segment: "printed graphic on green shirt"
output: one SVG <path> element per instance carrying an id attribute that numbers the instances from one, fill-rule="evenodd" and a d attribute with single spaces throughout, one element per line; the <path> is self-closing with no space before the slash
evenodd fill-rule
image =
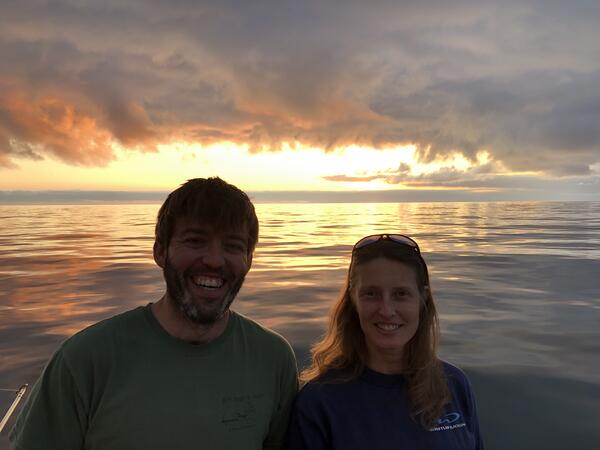
<path id="1" fill-rule="evenodd" d="M 259 408 L 257 403 L 264 403 L 265 399 L 265 393 L 251 394 L 235 396 L 227 396 L 222 398 L 222 422 L 228 430 L 232 431 L 255 427 L 260 422 L 259 418 L 260 410 L 264 410 L 264 408 Z"/>

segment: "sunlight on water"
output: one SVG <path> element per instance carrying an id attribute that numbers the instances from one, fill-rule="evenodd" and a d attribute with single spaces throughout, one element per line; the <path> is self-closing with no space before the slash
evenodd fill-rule
<path id="1" fill-rule="evenodd" d="M 501 327 L 505 329 L 526 319 L 538 324 L 543 316 L 551 322 L 559 320 L 546 310 L 541 317 L 532 314 L 536 309 L 598 311 L 598 284 L 586 279 L 600 259 L 599 231 L 600 219 L 598 203 L 406 203 L 402 204 L 257 204 L 261 233 L 252 270 L 238 300 L 237 308 L 292 336 L 296 344 L 308 346 L 324 328 L 327 313 L 343 282 L 352 245 L 364 235 L 383 232 L 407 233 L 418 241 L 431 270 L 450 350 L 459 353 L 464 344 L 452 340 L 463 335 L 484 339 L 489 332 L 480 324 L 511 319 Z M 4 346 L 19 346 L 18 330 L 26 324 L 27 332 L 42 335 L 68 336 L 85 325 L 136 305 L 156 300 L 162 293 L 161 274 L 151 257 L 154 222 L 158 205 L 83 205 L 43 206 L 0 206 L 1 228 L 0 277 L 4 294 L 0 311 L 4 319 L 0 327 L 6 337 Z M 485 362 L 480 352 L 469 352 L 468 359 L 473 364 Z M 548 270 L 563 278 L 565 283 L 559 286 L 548 276 Z M 585 270 L 565 279 L 565 273 L 581 265 Z M 521 361 L 517 345 L 508 359 Z M 497 340 L 492 349 L 507 337 L 493 334 L 488 338 Z M 15 367 L 2 356 L 3 367 Z M 496 358 L 494 364 L 504 364 L 512 361 Z M 577 286 L 572 285 L 578 277 L 584 281 Z"/>

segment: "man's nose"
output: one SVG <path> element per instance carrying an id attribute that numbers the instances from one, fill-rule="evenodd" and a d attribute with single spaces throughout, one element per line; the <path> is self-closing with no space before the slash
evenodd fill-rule
<path id="1" fill-rule="evenodd" d="M 225 263 L 223 248 L 221 242 L 217 240 L 213 240 L 207 245 L 203 254 L 202 259 L 203 264 L 209 267 L 222 267 Z"/>

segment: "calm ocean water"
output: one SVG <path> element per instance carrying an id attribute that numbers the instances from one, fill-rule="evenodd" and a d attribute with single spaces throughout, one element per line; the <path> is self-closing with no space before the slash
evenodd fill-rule
<path id="1" fill-rule="evenodd" d="M 323 333 L 328 310 L 342 286 L 352 244 L 363 235 L 392 230 L 413 236 L 420 244 L 429 265 L 434 293 L 441 313 L 442 335 L 441 356 L 465 369 L 474 384 L 487 449 L 597 450 L 600 444 L 600 202 L 532 203 L 280 204 L 257 204 L 261 235 L 251 272 L 234 304 L 235 309 L 279 331 L 293 344 L 301 364 L 307 359 L 309 345 Z M 14 388 L 35 381 L 47 359 L 66 337 L 99 320 L 160 298 L 163 290 L 162 274 L 151 258 L 155 215 L 160 205 L 46 205 L 0 206 L 0 388 Z M 0 418 L 13 400 L 13 393 L 0 391 Z M 0 449 L 7 449 L 6 429 L 0 437 Z"/>

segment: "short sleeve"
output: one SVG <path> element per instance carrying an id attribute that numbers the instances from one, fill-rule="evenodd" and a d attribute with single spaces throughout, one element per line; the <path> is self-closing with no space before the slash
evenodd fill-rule
<path id="1" fill-rule="evenodd" d="M 298 391 L 298 377 L 296 360 L 293 351 L 287 342 L 285 342 L 286 350 L 284 361 L 280 368 L 279 385 L 279 400 L 277 406 L 273 412 L 268 434 L 263 443 L 263 449 L 267 450 L 279 450 L 284 448 L 284 441 L 291 411 L 294 400 Z"/>
<path id="2" fill-rule="evenodd" d="M 79 450 L 83 448 L 85 432 L 87 425 L 87 415 L 84 403 L 63 355 L 62 350 L 58 350 L 52 358 L 35 384 L 9 436 L 12 450 Z"/>

